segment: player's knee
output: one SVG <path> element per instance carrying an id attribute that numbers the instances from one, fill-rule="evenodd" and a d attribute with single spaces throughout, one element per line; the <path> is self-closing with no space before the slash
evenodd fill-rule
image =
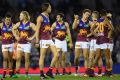
<path id="1" fill-rule="evenodd" d="M 78 64 L 78 59 L 77 56 L 74 60 L 74 64 Z"/>
<path id="2" fill-rule="evenodd" d="M 29 59 L 25 59 L 25 62 L 30 62 L 30 60 Z"/>
<path id="3" fill-rule="evenodd" d="M 12 61 L 13 63 L 13 59 L 9 59 L 10 64 Z"/>
<path id="4" fill-rule="evenodd" d="M 5 56 L 3 60 L 6 61 L 9 59 L 6 57 Z"/>
<path id="5" fill-rule="evenodd" d="M 86 56 L 84 56 L 84 60 L 87 61 L 89 58 Z"/>
<path id="6" fill-rule="evenodd" d="M 89 58 L 90 63 L 93 59 L 92 56 L 91 58 Z"/>
<path id="7" fill-rule="evenodd" d="M 45 57 L 45 55 L 40 55 L 39 61 L 40 59 L 40 61 L 44 59 Z"/>
<path id="8" fill-rule="evenodd" d="M 78 61 L 78 57 L 75 57 L 74 61 Z"/>
<path id="9" fill-rule="evenodd" d="M 21 57 L 17 57 L 16 61 L 20 61 L 21 59 Z"/>
<path id="10" fill-rule="evenodd" d="M 39 62 L 40 67 L 42 64 L 43 66 L 43 62 L 45 61 L 41 60 Z"/>
<path id="11" fill-rule="evenodd" d="M 105 57 L 107 58 L 105 59 L 110 60 L 111 58 L 111 56 L 109 55 Z"/>
<path id="12" fill-rule="evenodd" d="M 65 57 L 62 57 L 62 61 L 66 62 L 65 61 Z"/>
<path id="13" fill-rule="evenodd" d="M 55 54 L 54 57 L 59 58 L 59 54 Z"/>

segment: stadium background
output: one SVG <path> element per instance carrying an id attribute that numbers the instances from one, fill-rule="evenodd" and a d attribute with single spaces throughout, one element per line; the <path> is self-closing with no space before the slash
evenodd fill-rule
<path id="1" fill-rule="evenodd" d="M 55 16 L 57 12 L 63 12 L 65 15 L 66 21 L 68 21 L 70 25 L 72 24 L 73 20 L 73 18 L 74 14 L 78 14 L 81 15 L 81 11 L 86 8 L 93 10 L 91 11 L 96 10 L 100 11 L 101 9 L 105 9 L 109 12 L 113 14 L 113 18 L 112 19 L 114 26 L 114 35 L 113 33 L 114 46 L 112 54 L 112 58 L 114 63 L 114 65 L 119 65 L 120 61 L 120 30 L 120 26 L 119 27 L 117 26 L 118 24 L 120 25 L 120 6 L 119 8 L 120 2 L 120 0 L 0 0 L 0 21 L 2 21 L 2 17 L 3 19 L 6 12 L 11 12 L 13 16 L 13 21 L 15 24 L 18 20 L 19 22 L 19 15 L 20 11 L 25 10 L 26 10 L 30 13 L 31 19 L 32 22 L 36 23 L 36 18 L 40 13 L 41 12 L 40 5 L 45 2 L 50 2 L 52 5 L 52 9 L 53 9 L 51 14 L 50 15 L 51 23 L 55 21 Z M 38 53 L 37 49 L 33 48 L 32 47 L 31 60 L 31 67 L 33 67 L 34 68 L 38 66 L 39 53 Z M 52 56 L 48 50 L 45 60 L 45 66 L 49 66 L 51 60 Z M 0 50 L 0 68 L 2 68 L 2 58 L 1 47 Z M 71 63 L 73 64 L 74 57 L 74 53 L 71 53 Z M 73 41 L 74 43 L 75 41 L 75 36 L 72 30 L 71 30 Z M 83 60 L 84 59 L 81 59 L 81 63 Z M 0 48 L 1 46 L 1 41 L 0 43 Z M 21 65 L 24 66 L 24 64 Z M 118 72 L 120 73 L 119 70 Z M 50 55 L 51 57 L 49 57 Z M 82 63 L 81 65 L 83 65 Z M 115 71 L 117 71 L 116 69 Z M 70 27 L 71 29 L 71 26 Z M 23 61 L 24 63 L 24 60 Z"/>

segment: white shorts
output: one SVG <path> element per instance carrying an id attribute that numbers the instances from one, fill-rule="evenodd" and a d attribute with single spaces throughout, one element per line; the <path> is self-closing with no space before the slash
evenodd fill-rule
<path id="1" fill-rule="evenodd" d="M 97 51 L 95 50 L 99 47 L 98 46 L 96 42 L 96 39 L 92 39 L 90 42 L 90 51 Z"/>
<path id="2" fill-rule="evenodd" d="M 113 43 L 108 43 L 108 47 L 110 50 L 111 53 L 113 50 Z"/>
<path id="3" fill-rule="evenodd" d="M 18 44 L 17 46 L 17 50 L 23 51 L 25 53 L 30 53 L 31 51 L 31 43 L 27 43 L 29 44 Z"/>
<path id="4" fill-rule="evenodd" d="M 109 43 L 102 43 L 104 44 L 100 44 L 95 48 L 105 49 L 109 49 Z"/>
<path id="5" fill-rule="evenodd" d="M 61 41 L 57 39 L 55 39 L 55 44 L 56 48 L 60 48 L 62 51 L 67 52 L 67 44 L 66 40 Z"/>
<path id="6" fill-rule="evenodd" d="M 83 41 L 79 42 L 77 41 L 75 45 L 75 48 L 89 48 L 89 42 L 81 42 Z"/>
<path id="7" fill-rule="evenodd" d="M 50 46 L 55 46 L 54 42 L 51 40 L 40 40 L 39 44 L 40 42 L 40 48 L 48 48 Z"/>
<path id="8" fill-rule="evenodd" d="M 6 51 L 13 52 L 14 48 L 13 42 L 12 44 L 2 44 L 2 52 Z"/>

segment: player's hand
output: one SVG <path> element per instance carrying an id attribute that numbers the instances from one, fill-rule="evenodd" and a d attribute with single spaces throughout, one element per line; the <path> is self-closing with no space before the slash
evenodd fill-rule
<path id="1" fill-rule="evenodd" d="M 20 37 L 16 37 L 16 40 L 19 41 L 20 39 Z"/>
<path id="2" fill-rule="evenodd" d="M 33 38 L 31 37 L 26 39 L 29 41 L 32 41 Z"/>
<path id="3" fill-rule="evenodd" d="M 77 20 L 79 19 L 79 16 L 78 15 L 74 15 L 74 19 Z"/>
<path id="4" fill-rule="evenodd" d="M 91 33 L 86 36 L 89 37 L 93 35 Z"/>

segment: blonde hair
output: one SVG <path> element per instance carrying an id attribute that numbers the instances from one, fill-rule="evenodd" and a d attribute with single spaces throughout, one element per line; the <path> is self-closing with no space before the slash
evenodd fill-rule
<path id="1" fill-rule="evenodd" d="M 30 20 L 30 16 L 28 12 L 26 11 L 22 11 L 21 13 L 25 16 L 26 20 Z"/>

